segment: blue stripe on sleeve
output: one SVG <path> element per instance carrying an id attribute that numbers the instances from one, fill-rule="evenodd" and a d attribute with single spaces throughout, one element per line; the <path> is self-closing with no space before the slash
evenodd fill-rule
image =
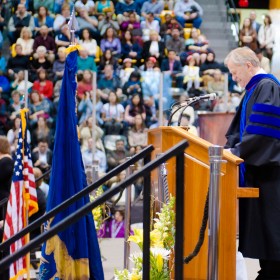
<path id="1" fill-rule="evenodd" d="M 265 136 L 274 138 L 279 139 L 280 139 L 280 130 L 275 129 L 266 127 L 262 127 L 253 125 L 248 125 L 247 129 L 246 127 L 246 132 L 249 134 L 253 134 Z"/>
<path id="2" fill-rule="evenodd" d="M 266 104 L 259 104 L 257 103 L 253 105 L 253 111 L 263 113 L 267 113 L 274 114 L 280 116 L 280 107 Z"/>
<path id="3" fill-rule="evenodd" d="M 271 116 L 263 115 L 252 114 L 250 117 L 250 122 L 262 124 L 272 126 L 279 127 L 280 129 L 280 118 Z"/>

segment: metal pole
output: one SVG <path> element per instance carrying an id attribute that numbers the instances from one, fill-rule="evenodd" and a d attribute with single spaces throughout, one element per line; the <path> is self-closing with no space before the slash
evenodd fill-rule
<path id="1" fill-rule="evenodd" d="M 99 161 L 97 160 L 93 160 L 92 171 L 92 182 L 96 182 L 99 178 L 99 173 L 98 175 L 99 169 Z"/>
<path id="2" fill-rule="evenodd" d="M 219 199 L 220 195 L 219 191 L 220 187 L 220 166 L 222 162 L 223 147 L 219 146 L 209 146 L 210 168 L 210 175 L 209 198 L 209 230 L 208 253 L 208 271 L 207 280 L 218 280 L 218 240 L 219 224 L 220 208 L 220 204 Z"/>
<path id="3" fill-rule="evenodd" d="M 92 72 L 92 101 L 93 105 L 92 114 L 92 136 L 93 140 L 92 153 L 93 159 L 94 161 L 94 156 L 96 149 L 95 133 L 96 121 L 96 92 L 97 94 L 96 88 L 97 82 L 96 84 L 97 75 L 96 77 L 96 72 Z"/>
<path id="4" fill-rule="evenodd" d="M 157 168 L 158 172 L 158 195 L 157 193 L 158 200 L 160 203 L 164 202 L 164 198 L 163 185 L 162 172 L 163 164 L 161 165 Z M 163 155 L 161 154 L 163 153 L 160 153 L 156 155 L 157 158 Z"/>
<path id="5" fill-rule="evenodd" d="M 26 70 L 24 70 L 24 94 L 25 108 L 28 108 L 28 71 Z"/>
<path id="6" fill-rule="evenodd" d="M 228 103 L 229 99 L 228 84 L 228 74 L 226 73 L 224 73 L 224 101 L 226 105 L 226 111 L 227 113 L 229 109 L 229 105 Z"/>
<path id="7" fill-rule="evenodd" d="M 163 74 L 164 73 L 160 72 L 160 80 L 159 97 L 159 117 L 158 122 L 159 126 L 163 126 Z"/>
<path id="8" fill-rule="evenodd" d="M 125 230 L 124 249 L 124 267 L 125 269 L 129 269 L 129 262 L 130 248 L 130 244 L 127 240 L 130 234 L 131 213 L 131 185 L 126 188 L 125 199 Z M 133 169 L 134 165 L 132 165 L 128 167 L 126 171 L 126 175 L 127 177 L 131 175 L 133 173 Z M 128 156 L 127 160 L 130 159 Z"/>

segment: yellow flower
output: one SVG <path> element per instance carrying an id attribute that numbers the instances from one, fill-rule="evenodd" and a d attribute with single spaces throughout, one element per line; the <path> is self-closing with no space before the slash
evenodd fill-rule
<path id="1" fill-rule="evenodd" d="M 156 247 L 163 248 L 164 244 L 163 246 L 163 241 L 161 233 L 156 229 L 155 229 L 151 232 L 150 233 L 151 247 Z"/>
<path id="2" fill-rule="evenodd" d="M 129 279 L 134 280 L 141 280 L 142 279 L 141 275 L 133 273 L 131 274 L 131 278 Z"/>
<path id="3" fill-rule="evenodd" d="M 157 269 L 160 273 L 161 272 L 163 267 L 163 259 L 161 255 L 159 253 L 156 257 L 156 261 Z"/>
<path id="4" fill-rule="evenodd" d="M 143 242 L 143 229 L 134 229 L 134 235 L 129 236 L 128 241 L 129 241 L 136 243 L 141 249 Z"/>

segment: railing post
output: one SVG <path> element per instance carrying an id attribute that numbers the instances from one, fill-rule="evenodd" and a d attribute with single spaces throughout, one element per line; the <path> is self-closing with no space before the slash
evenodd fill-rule
<path id="1" fill-rule="evenodd" d="M 150 215 L 151 193 L 151 175 L 149 172 L 144 178 L 143 199 L 143 272 L 142 279 L 149 280 L 150 280 L 150 220 L 151 222 Z M 144 158 L 144 165 L 145 165 L 150 162 L 151 158 L 150 154 L 148 156 Z"/>
<path id="2" fill-rule="evenodd" d="M 210 168 L 210 175 L 209 198 L 209 230 L 208 253 L 208 271 L 207 280 L 218 280 L 218 237 L 219 225 L 220 207 L 220 203 L 219 199 L 220 195 L 219 189 L 220 181 L 220 166 L 222 162 L 223 147 L 219 146 L 209 146 Z"/>
<path id="3" fill-rule="evenodd" d="M 163 201 L 164 203 L 164 199 L 163 184 L 163 180 L 161 175 L 162 171 L 162 165 L 164 164 L 162 164 L 157 168 L 158 176 L 158 192 L 157 194 L 158 200 L 161 206 L 162 204 Z M 156 158 L 160 157 L 161 155 L 162 157 L 162 153 L 160 153 L 156 155 Z"/>
<path id="4" fill-rule="evenodd" d="M 125 269 L 129 269 L 129 263 L 130 247 L 130 243 L 128 242 L 127 241 L 129 237 L 130 233 L 131 215 L 131 185 L 127 187 L 125 191 L 125 230 L 124 249 L 124 267 Z M 135 165 L 131 165 L 127 168 L 126 173 L 126 177 L 130 176 L 133 172 L 133 166 Z M 127 160 L 131 159 L 128 156 Z"/>
<path id="5" fill-rule="evenodd" d="M 184 153 L 182 152 L 181 154 L 177 155 L 176 160 L 176 224 L 175 247 L 175 280 L 179 280 L 183 279 L 183 249 L 184 227 Z"/>
<path id="6" fill-rule="evenodd" d="M 96 182 L 99 178 L 99 160 L 93 160 L 92 171 L 92 182 Z"/>

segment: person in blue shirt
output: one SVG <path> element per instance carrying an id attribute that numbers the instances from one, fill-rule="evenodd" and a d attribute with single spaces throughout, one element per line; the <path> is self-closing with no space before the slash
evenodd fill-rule
<path id="1" fill-rule="evenodd" d="M 129 19 L 129 15 L 131 12 L 135 12 L 139 15 L 140 13 L 139 7 L 136 2 L 135 2 L 132 0 L 126 0 L 122 2 L 118 2 L 116 5 L 116 12 L 119 25 L 120 24 L 124 21 Z M 138 16 L 137 20 L 139 21 L 139 16 Z"/>

